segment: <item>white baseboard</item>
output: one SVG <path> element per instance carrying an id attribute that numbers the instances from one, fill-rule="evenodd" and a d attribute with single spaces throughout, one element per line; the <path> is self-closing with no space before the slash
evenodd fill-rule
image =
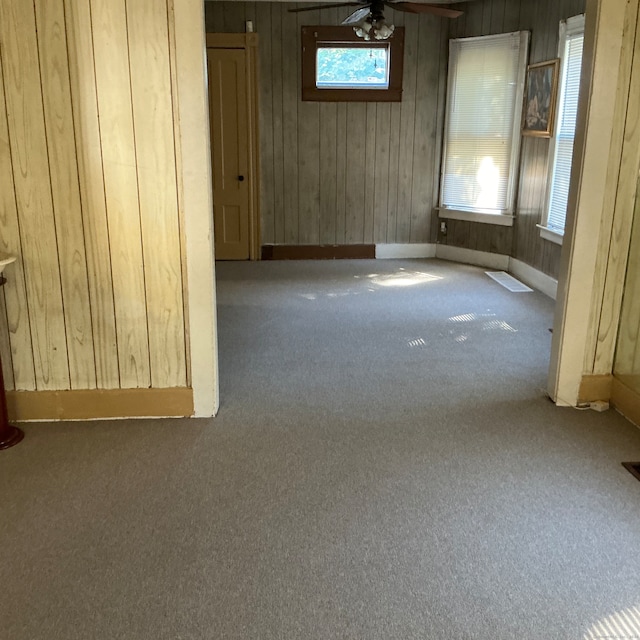
<path id="1" fill-rule="evenodd" d="M 453 246 L 438 244 L 436 250 L 436 257 L 440 259 L 449 260 L 479 266 L 504 270 L 508 270 L 509 266 L 509 256 L 500 254 L 479 251 Z"/>
<path id="2" fill-rule="evenodd" d="M 376 259 L 413 258 L 432 258 L 436 256 L 436 244 L 426 244 L 410 243 L 408 244 L 376 244 L 375 249 Z"/>
<path id="3" fill-rule="evenodd" d="M 506 255 L 480 251 L 447 245 L 427 243 L 419 244 L 376 244 L 375 249 L 376 259 L 429 258 L 436 258 L 507 271 L 526 284 L 550 297 L 555 300 L 557 293 L 557 280 L 521 261 Z"/>
<path id="4" fill-rule="evenodd" d="M 557 280 L 521 261 L 514 258 L 510 258 L 508 271 L 523 282 L 535 289 L 540 291 L 555 300 L 557 295 Z"/>

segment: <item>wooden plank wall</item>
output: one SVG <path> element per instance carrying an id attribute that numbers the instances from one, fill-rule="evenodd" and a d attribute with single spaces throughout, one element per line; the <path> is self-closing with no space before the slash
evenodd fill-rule
<path id="1" fill-rule="evenodd" d="M 248 19 L 260 35 L 259 70 L 262 185 L 262 243 L 303 244 L 330 243 L 379 243 L 438 242 L 466 248 L 510 255 L 557 278 L 561 246 L 542 239 L 536 226 L 541 220 L 547 179 L 548 139 L 523 138 L 514 228 L 452 220 L 448 220 L 448 234 L 440 235 L 437 216 L 431 212 L 437 203 L 445 94 L 447 38 L 478 36 L 521 30 L 531 31 L 530 62 L 556 58 L 559 20 L 584 12 L 585 0 L 519 0 L 477 0 L 465 6 L 465 15 L 454 21 L 389 12 L 394 23 L 407 28 L 403 103 L 381 104 L 309 103 L 300 101 L 300 26 L 310 24 L 338 24 L 349 10 L 331 9 L 294 14 L 288 12 L 296 3 L 205 2 L 206 27 L 209 32 L 242 32 Z"/>
<path id="2" fill-rule="evenodd" d="M 7 389 L 46 390 L 186 387 L 187 381 L 178 191 L 172 95 L 168 0 L 1 0 L 0 7 L 0 251 L 17 255 L 19 260 L 5 271 L 8 279 L 0 300 L 0 346 Z"/>
<path id="3" fill-rule="evenodd" d="M 448 220 L 448 232 L 446 236 L 439 235 L 438 242 L 483 251 L 492 251 L 510 255 L 553 277 L 558 277 L 561 246 L 542 239 L 536 225 L 541 222 L 546 189 L 549 140 L 527 137 L 522 139 L 519 181 L 516 205 L 516 220 L 513 228 L 460 221 Z M 534 63 L 557 57 L 559 20 L 585 12 L 585 0 L 478 0 L 467 5 L 464 16 L 450 23 L 449 37 L 453 38 L 495 34 L 527 29 L 531 33 L 530 50 L 530 62 Z"/>
<path id="4" fill-rule="evenodd" d="M 246 20 L 251 20 L 260 37 L 259 50 L 262 244 L 340 244 L 429 242 L 432 236 L 432 213 L 437 197 L 445 84 L 446 48 L 448 21 L 428 15 L 416 16 L 386 9 L 386 17 L 396 25 L 405 27 L 404 91 L 402 103 L 324 103 L 302 102 L 300 98 L 300 29 L 302 25 L 337 24 L 350 13 L 350 9 L 327 9 L 295 14 L 287 11 L 298 4 L 275 2 L 215 2 L 205 2 L 207 32 L 244 32 Z"/>

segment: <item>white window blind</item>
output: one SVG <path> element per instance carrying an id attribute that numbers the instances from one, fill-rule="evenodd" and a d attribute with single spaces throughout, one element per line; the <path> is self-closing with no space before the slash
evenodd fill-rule
<path id="1" fill-rule="evenodd" d="M 449 75 L 440 207 L 467 211 L 501 214 L 512 211 L 515 172 L 519 151 L 521 110 L 528 41 L 528 32 L 516 32 L 502 35 L 450 40 Z"/>
<path id="2" fill-rule="evenodd" d="M 578 105 L 584 34 L 584 16 L 577 16 L 561 26 L 561 50 L 562 68 L 557 127 L 552 148 L 552 160 L 546 224 L 547 228 L 557 233 L 564 233 L 570 181 Z"/>

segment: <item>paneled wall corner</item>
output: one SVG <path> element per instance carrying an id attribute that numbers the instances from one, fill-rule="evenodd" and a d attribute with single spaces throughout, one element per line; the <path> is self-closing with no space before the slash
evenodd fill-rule
<path id="1" fill-rule="evenodd" d="M 541 222 L 545 200 L 547 180 L 549 139 L 523 137 L 522 141 L 515 212 L 516 216 L 513 228 L 454 221 L 453 232 L 448 231 L 447 236 L 439 235 L 439 241 L 463 247 L 508 254 L 554 278 L 558 277 L 561 247 L 540 237 L 540 232 L 536 225 Z M 585 12 L 585 0 L 488 0 L 479 0 L 465 6 L 465 16 L 451 23 L 450 38 L 480 36 L 526 29 L 531 33 L 529 63 L 535 63 L 557 57 L 559 26 L 560 20 Z"/>

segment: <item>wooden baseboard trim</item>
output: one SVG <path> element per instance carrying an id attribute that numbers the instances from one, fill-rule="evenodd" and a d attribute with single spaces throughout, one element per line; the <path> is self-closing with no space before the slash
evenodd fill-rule
<path id="1" fill-rule="evenodd" d="M 331 259 L 373 259 L 376 257 L 375 252 L 375 245 L 366 245 L 263 245 L 261 249 L 261 256 L 263 260 L 308 260 Z"/>
<path id="2" fill-rule="evenodd" d="M 192 416 L 194 412 L 193 391 L 189 388 L 169 388 L 161 389 L 72 390 L 68 391 L 10 391 L 6 393 L 9 418 L 13 421 L 42 421 L 156 417 L 181 417 Z"/>
<path id="3" fill-rule="evenodd" d="M 611 397 L 613 376 L 610 374 L 605 375 L 583 375 L 578 394 L 578 403 L 587 403 L 599 400 L 605 401 L 609 401 Z"/>
<path id="4" fill-rule="evenodd" d="M 618 379 L 614 377 L 612 381 L 611 390 L 611 396 L 610 401 L 613 407 L 625 417 L 636 425 L 640 426 L 640 395 Z"/>

